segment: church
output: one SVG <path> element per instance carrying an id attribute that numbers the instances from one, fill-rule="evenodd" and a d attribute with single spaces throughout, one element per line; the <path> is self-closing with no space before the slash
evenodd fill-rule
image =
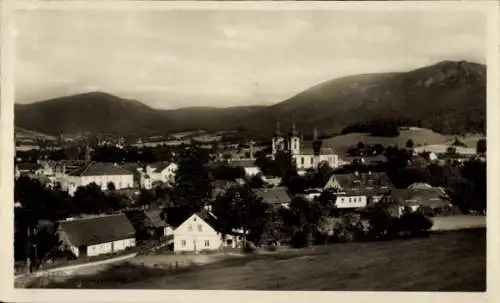
<path id="1" fill-rule="evenodd" d="M 277 124 L 277 128 L 272 140 L 272 153 L 273 158 L 278 151 L 286 151 L 290 152 L 297 169 L 300 172 L 304 172 L 309 169 L 317 169 L 320 165 L 327 164 L 332 168 L 336 168 L 340 166 L 341 162 L 338 155 L 331 149 L 322 147 L 322 140 L 318 138 L 317 128 L 314 129 L 314 138 L 312 142 L 312 146 L 307 146 L 300 136 L 295 126 L 295 121 L 293 121 L 292 130 L 288 135 L 284 135 L 280 132 L 279 121 Z"/>

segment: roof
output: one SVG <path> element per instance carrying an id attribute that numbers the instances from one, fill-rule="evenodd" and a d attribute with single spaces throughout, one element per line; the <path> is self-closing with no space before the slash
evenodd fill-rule
<path id="1" fill-rule="evenodd" d="M 140 210 L 130 210 L 125 212 L 127 217 L 135 227 L 142 226 L 150 228 L 160 228 L 168 226 L 165 221 L 160 218 L 161 210 L 152 210 L 148 211 Z"/>
<path id="2" fill-rule="evenodd" d="M 71 176 L 93 176 L 114 175 L 133 175 L 133 173 L 117 165 L 109 163 L 95 162 L 91 162 L 84 166 L 71 171 L 69 174 Z"/>
<path id="3" fill-rule="evenodd" d="M 65 232 L 73 245 L 78 247 L 110 242 L 135 237 L 135 231 L 133 226 L 124 214 L 115 214 L 117 215 L 112 215 L 93 217 L 62 221 L 59 221 L 59 229 Z"/>
<path id="4" fill-rule="evenodd" d="M 418 204 L 416 205 L 435 207 L 444 206 L 448 204 L 446 192 L 442 188 L 436 187 L 426 188 L 422 188 L 404 189 L 396 189 L 391 192 L 391 195 L 394 201 L 400 205 L 405 204 Z"/>
<path id="5" fill-rule="evenodd" d="M 291 198 L 287 191 L 285 187 L 276 187 L 272 188 L 264 188 L 254 189 L 253 191 L 256 196 L 263 199 L 264 202 L 271 204 L 282 204 L 289 203 L 291 202 Z"/>
<path id="6" fill-rule="evenodd" d="M 42 165 L 38 163 L 18 163 L 17 166 L 18 170 L 22 171 L 31 170 L 35 170 L 42 169 Z"/>
<path id="7" fill-rule="evenodd" d="M 229 165 L 234 166 L 239 166 L 244 168 L 253 167 L 257 167 L 257 166 L 254 159 L 236 159 L 228 162 Z"/>
<path id="8" fill-rule="evenodd" d="M 312 155 L 314 153 L 313 146 L 313 141 L 301 141 L 300 148 L 300 154 L 308 155 Z M 337 154 L 338 152 L 334 149 L 330 147 L 326 147 L 322 144 L 320 151 L 320 153 L 324 155 Z"/>
<path id="9" fill-rule="evenodd" d="M 325 186 L 325 189 L 330 189 L 337 188 L 342 190 L 357 191 L 368 191 L 373 190 L 388 189 L 393 187 L 393 185 L 386 173 L 382 172 L 372 172 L 370 173 L 360 173 L 340 174 L 336 174 L 332 175 L 330 179 Z"/>
<path id="10" fill-rule="evenodd" d="M 151 164 L 149 164 L 150 167 L 154 169 L 154 171 L 159 172 L 163 171 L 166 168 L 171 164 L 174 162 L 162 161 L 164 162 L 159 162 Z"/>

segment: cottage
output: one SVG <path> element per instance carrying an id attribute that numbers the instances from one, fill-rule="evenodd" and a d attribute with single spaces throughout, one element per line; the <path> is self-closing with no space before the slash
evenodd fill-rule
<path id="1" fill-rule="evenodd" d="M 42 175 L 44 170 L 42 165 L 38 163 L 19 163 L 15 165 L 15 176 L 18 177 L 22 175 L 31 174 L 38 175 Z"/>
<path id="2" fill-rule="evenodd" d="M 141 186 L 146 189 L 151 189 L 154 183 L 158 182 L 165 183 L 170 183 L 174 181 L 175 175 L 178 168 L 178 164 L 171 162 L 160 162 L 158 163 L 150 164 L 146 166 L 145 172 L 141 175 Z"/>
<path id="3" fill-rule="evenodd" d="M 134 227 L 124 214 L 116 214 L 114 215 L 109 215 L 69 219 L 58 222 L 58 228 L 57 233 L 62 245 L 63 249 L 71 251 L 76 257 L 93 256 L 118 252 L 136 245 Z"/>
<path id="4" fill-rule="evenodd" d="M 90 162 L 83 166 L 71 171 L 69 174 L 65 174 L 61 183 L 61 187 L 71 195 L 75 193 L 78 187 L 82 186 L 86 186 L 92 183 L 94 183 L 101 187 L 102 190 L 107 190 L 109 185 L 113 184 L 115 189 L 133 188 L 134 181 L 133 178 L 133 173 L 115 164 L 94 162 Z"/>
<path id="5" fill-rule="evenodd" d="M 390 197 L 391 201 L 397 205 L 398 209 L 397 215 L 401 215 L 406 208 L 412 211 L 416 211 L 420 209 L 424 209 L 433 213 L 451 208 L 452 205 L 446 192 L 441 187 L 433 187 L 428 184 L 422 183 L 415 183 L 404 189 L 396 189 L 392 191 Z"/>
<path id="6" fill-rule="evenodd" d="M 212 251 L 221 249 L 225 243 L 221 233 L 216 230 L 218 223 L 216 218 L 210 212 L 200 212 L 192 215 L 187 219 L 173 231 L 174 244 L 173 248 L 174 252 L 189 252 Z"/>
<path id="7" fill-rule="evenodd" d="M 370 204 L 379 202 L 383 196 L 389 194 L 390 190 L 394 187 L 386 173 L 358 173 L 356 172 L 352 174 L 333 174 L 324 187 L 324 191 L 333 191 L 336 195 L 336 206 L 339 208 L 360 208 L 365 207 Z"/>
<path id="8" fill-rule="evenodd" d="M 283 207 L 288 208 L 291 201 L 291 198 L 287 191 L 285 187 L 276 187 L 272 188 L 264 188 L 254 189 L 253 191 L 256 196 L 263 199 L 263 201 L 276 207 Z"/>

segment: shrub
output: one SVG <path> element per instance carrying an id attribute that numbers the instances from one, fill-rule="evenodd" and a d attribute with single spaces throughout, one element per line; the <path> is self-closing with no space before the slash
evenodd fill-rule
<path id="1" fill-rule="evenodd" d="M 405 213 L 397 220 L 396 225 L 396 229 L 399 233 L 403 233 L 411 235 L 418 235 L 426 232 L 432 227 L 433 223 L 428 217 L 424 214 L 420 212 L 408 212 L 410 213 Z"/>

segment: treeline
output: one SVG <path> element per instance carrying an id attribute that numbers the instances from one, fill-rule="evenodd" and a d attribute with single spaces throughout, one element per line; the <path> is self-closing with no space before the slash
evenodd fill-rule
<path id="1" fill-rule="evenodd" d="M 438 133 L 449 135 L 464 135 L 468 133 L 486 133 L 486 124 L 484 114 L 470 115 L 466 115 L 465 118 L 460 117 L 446 116 L 437 115 L 437 116 L 427 119 L 395 118 L 387 118 L 373 119 L 368 121 L 356 122 L 345 127 L 341 132 L 342 135 L 352 133 L 368 133 L 373 136 L 386 137 L 395 137 L 399 135 L 399 127 L 410 127 L 412 126 L 430 129 Z"/>
<path id="2" fill-rule="evenodd" d="M 404 118 L 389 118 L 385 119 L 375 119 L 367 121 L 359 122 L 349 125 L 344 128 L 341 133 L 342 135 L 352 133 L 368 133 L 373 136 L 386 137 L 395 137 L 399 136 L 399 128 L 403 126 L 414 126 L 419 122 L 410 119 Z"/>

